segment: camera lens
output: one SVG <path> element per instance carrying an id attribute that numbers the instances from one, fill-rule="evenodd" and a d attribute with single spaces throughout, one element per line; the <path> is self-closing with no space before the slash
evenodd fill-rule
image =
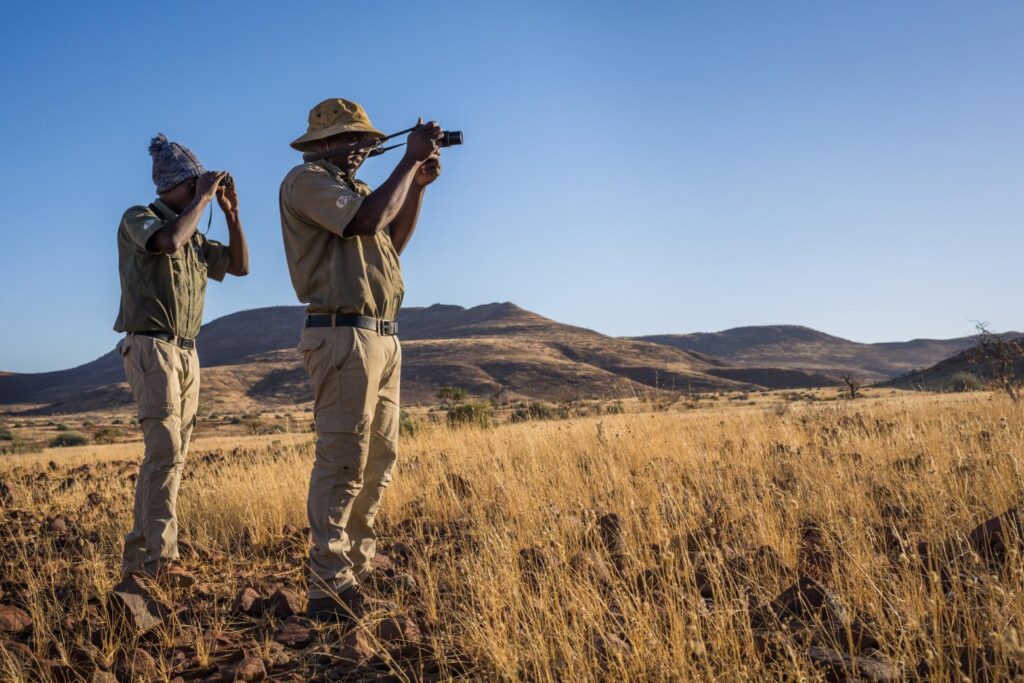
<path id="1" fill-rule="evenodd" d="M 462 131 L 443 131 L 443 136 L 439 143 L 441 147 L 445 147 L 463 144 L 463 135 Z"/>

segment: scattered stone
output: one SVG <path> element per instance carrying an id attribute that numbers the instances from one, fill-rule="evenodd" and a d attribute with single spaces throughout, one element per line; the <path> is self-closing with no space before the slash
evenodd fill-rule
<path id="1" fill-rule="evenodd" d="M 158 677 L 158 668 L 155 660 L 147 651 L 137 647 L 130 656 L 122 655 L 119 659 L 117 669 L 119 679 L 129 681 L 139 680 L 148 681 Z"/>
<path id="2" fill-rule="evenodd" d="M 93 506 L 97 506 L 102 504 L 104 499 L 102 495 L 96 492 L 92 492 L 88 494 L 87 499 L 88 503 Z"/>
<path id="3" fill-rule="evenodd" d="M 611 585 L 614 580 L 613 571 L 601 553 L 593 550 L 586 550 L 575 555 L 570 559 L 569 564 L 573 571 L 601 585 Z"/>
<path id="4" fill-rule="evenodd" d="M 13 495 L 9 486 L 6 482 L 0 481 L 0 505 L 9 506 L 13 504 Z"/>
<path id="5" fill-rule="evenodd" d="M 21 609 L 13 606 L 5 605 L 0 605 L 0 633 L 16 636 L 20 635 L 27 631 L 31 627 L 33 623 L 32 619 L 28 613 Z"/>
<path id="6" fill-rule="evenodd" d="M 280 588 L 272 594 L 266 603 L 266 609 L 279 619 L 283 620 L 295 614 L 300 614 L 303 610 L 301 598 L 293 591 L 284 588 Z"/>
<path id="7" fill-rule="evenodd" d="M 236 665 L 228 669 L 226 678 L 231 681 L 246 682 L 256 682 L 265 680 L 267 676 L 267 672 L 263 662 L 260 658 L 254 657 L 248 657 L 240 662 Z"/>
<path id="8" fill-rule="evenodd" d="M 832 575 L 833 561 L 833 555 L 828 548 L 827 533 L 821 525 L 814 521 L 809 521 L 802 524 L 800 532 L 801 536 L 798 560 L 798 568 L 801 574 L 809 576 L 819 581 L 827 580 Z"/>
<path id="9" fill-rule="evenodd" d="M 44 680 L 51 680 L 60 683 L 70 683 L 81 680 L 81 678 L 72 666 L 70 666 L 58 660 L 50 659 L 40 659 L 39 664 L 40 673 L 43 675 Z"/>
<path id="10" fill-rule="evenodd" d="M 874 658 L 852 656 L 829 648 L 813 646 L 807 652 L 808 659 L 824 674 L 826 680 L 838 683 L 845 683 L 849 681 L 866 681 L 872 683 L 881 683 L 900 680 L 900 674 L 896 666 L 889 662 Z"/>
<path id="11" fill-rule="evenodd" d="M 624 659 L 630 655 L 632 651 L 632 647 L 626 641 L 614 634 L 605 632 L 604 634 L 596 629 L 591 629 L 589 636 L 589 640 L 590 644 L 598 658 L 607 662 Z"/>
<path id="12" fill-rule="evenodd" d="M 232 604 L 231 611 L 237 614 L 242 614 L 250 616 L 256 616 L 262 612 L 264 604 L 262 596 L 251 586 L 246 586 L 239 591 Z"/>
<path id="13" fill-rule="evenodd" d="M 601 515 L 597 520 L 597 526 L 601 541 L 611 557 L 616 557 L 621 556 L 624 552 L 625 547 L 621 517 L 616 513 L 607 513 Z"/>
<path id="14" fill-rule="evenodd" d="M 793 585 L 784 591 L 766 607 L 777 618 L 784 622 L 795 620 L 808 625 L 815 623 L 832 624 L 847 624 L 850 620 L 846 609 L 838 598 L 833 593 L 810 578 L 802 577 Z"/>
<path id="15" fill-rule="evenodd" d="M 311 629 L 296 623 L 286 623 L 273 634 L 273 640 L 287 647 L 294 649 L 300 649 L 310 644 L 314 638 L 314 634 Z"/>
<path id="16" fill-rule="evenodd" d="M 373 657 L 375 653 L 374 648 L 372 647 L 366 634 L 362 629 L 356 628 L 348 631 L 341 640 L 341 651 L 338 657 L 344 661 L 358 664 L 366 661 Z"/>
<path id="17" fill-rule="evenodd" d="M 1024 521 L 1018 509 L 1014 508 L 990 519 L 973 529 L 968 535 L 968 539 L 973 549 L 983 558 L 1001 567 L 1006 561 L 1010 547 L 1016 546 L 1018 550 L 1024 550 Z"/>
<path id="18" fill-rule="evenodd" d="M 540 583 L 540 576 L 558 564 L 557 559 L 552 554 L 540 547 L 535 546 L 521 549 L 519 553 L 518 564 L 523 581 L 534 590 L 538 590 Z"/>
<path id="19" fill-rule="evenodd" d="M 63 492 L 70 490 L 78 486 L 78 480 L 74 477 L 66 477 L 58 486 L 58 490 Z"/>
<path id="20" fill-rule="evenodd" d="M 48 519 L 46 526 L 47 530 L 53 533 L 58 534 L 66 533 L 68 530 L 68 525 L 66 520 L 60 516 L 56 516 Z"/>
<path id="21" fill-rule="evenodd" d="M 166 608 L 158 602 L 153 597 L 138 581 L 134 576 L 128 576 L 114 588 L 108 599 L 111 612 L 121 620 L 124 625 L 137 634 L 145 633 L 160 625 L 167 612 Z"/>
<path id="22" fill-rule="evenodd" d="M 383 642 L 417 643 L 421 642 L 422 636 L 419 628 L 415 622 L 405 614 L 398 614 L 384 619 L 375 626 L 374 631 L 376 637 Z"/>

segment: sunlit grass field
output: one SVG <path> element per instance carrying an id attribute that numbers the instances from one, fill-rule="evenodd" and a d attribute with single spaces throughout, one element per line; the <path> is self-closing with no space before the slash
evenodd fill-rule
<path id="1" fill-rule="evenodd" d="M 268 674 L 277 680 L 372 680 L 378 674 L 405 680 L 473 679 L 518 681 L 841 680 L 1012 680 L 1024 667 L 1024 567 L 1017 529 L 1004 535 L 999 553 L 972 546 L 966 535 L 978 524 L 1017 505 L 1024 483 L 1020 461 L 1024 439 L 1024 409 L 1001 396 L 979 393 L 960 395 L 909 394 L 829 403 L 759 404 L 655 411 L 461 429 L 423 423 L 415 435 L 403 437 L 399 466 L 378 519 L 383 545 L 416 580 L 417 587 L 390 597 L 418 623 L 423 636 L 417 657 L 384 653 L 343 675 L 328 655 L 342 646 L 340 634 L 327 628 L 306 649 L 290 650 L 285 664 L 268 654 L 276 617 L 241 618 L 231 613 L 231 600 L 242 586 L 280 584 L 305 592 L 301 555 L 275 553 L 289 529 L 305 527 L 305 494 L 312 457 L 309 433 L 195 442 L 178 501 L 183 531 L 191 546 L 185 560 L 203 579 L 191 594 L 166 596 L 182 609 L 153 634 L 136 639 L 112 630 L 103 597 L 118 579 L 121 536 L 130 524 L 132 477 L 142 450 L 138 443 L 4 458 L 0 475 L 9 492 L 0 523 L 2 603 L 22 607 L 34 620 L 28 632 L 0 637 L 0 680 L 35 680 L 48 677 L 88 680 L 140 647 L 154 656 L 158 680 L 230 677 L 230 667 L 202 654 L 202 634 L 223 633 L 239 651 L 265 658 Z M 802 578 L 827 591 L 827 610 L 803 601 L 797 618 L 771 601 Z"/>

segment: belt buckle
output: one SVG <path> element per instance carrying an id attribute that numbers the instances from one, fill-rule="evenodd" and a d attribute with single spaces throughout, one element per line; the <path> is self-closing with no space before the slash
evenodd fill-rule
<path id="1" fill-rule="evenodd" d="M 392 321 L 384 320 L 379 320 L 379 333 L 386 335 L 394 335 L 394 324 Z"/>

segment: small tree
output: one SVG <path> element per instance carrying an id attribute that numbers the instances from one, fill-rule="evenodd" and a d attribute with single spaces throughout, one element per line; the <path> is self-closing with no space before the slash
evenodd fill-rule
<path id="1" fill-rule="evenodd" d="M 435 396 L 445 407 L 449 407 L 466 399 L 467 394 L 466 390 L 458 387 L 450 386 L 441 386 Z"/>
<path id="2" fill-rule="evenodd" d="M 848 399 L 855 399 L 860 396 L 860 392 L 863 386 L 863 380 L 856 376 L 851 371 L 847 371 L 842 374 L 840 378 L 843 382 L 845 386 L 845 392 Z"/>
<path id="3" fill-rule="evenodd" d="M 991 384 L 998 390 L 1003 391 L 1016 403 L 1021 399 L 1022 391 L 1021 371 L 1024 370 L 1024 338 L 1008 340 L 988 329 L 987 323 L 980 322 L 975 324 L 978 334 L 978 358 L 975 362 L 980 363 L 987 369 Z"/>

